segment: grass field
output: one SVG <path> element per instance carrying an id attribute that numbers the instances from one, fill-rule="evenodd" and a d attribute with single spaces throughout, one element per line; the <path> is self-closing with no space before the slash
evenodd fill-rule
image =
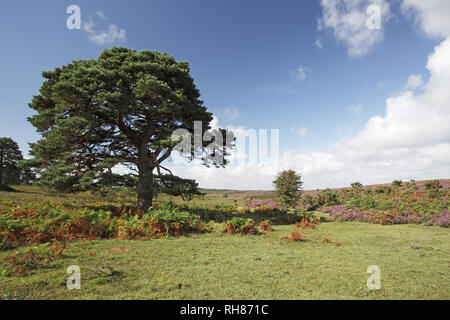
<path id="1" fill-rule="evenodd" d="M 61 257 L 23 277 L 10 277 L 0 276 L 0 299 L 450 299 L 450 232 L 449 228 L 429 227 L 417 225 L 398 225 L 388 226 L 354 222 L 331 222 L 326 220 L 326 214 L 319 213 L 326 221 L 309 231 L 304 242 L 288 242 L 280 239 L 294 231 L 291 225 L 273 225 L 274 232 L 255 235 L 231 235 L 223 233 L 223 224 L 215 223 L 213 231 L 209 233 L 142 241 L 110 239 L 106 240 L 74 240 Z M 70 265 L 78 265 L 81 270 L 81 290 L 68 290 L 66 286 L 67 277 L 66 270 Z M 369 290 L 366 285 L 369 274 L 365 272 L 370 265 L 378 265 L 381 270 L 381 290 Z M 28 197 L 46 197 L 36 189 L 22 189 L 25 193 L 0 193 L 0 199 L 12 201 Z M 30 248 L 25 247 L 0 252 L 0 272 L 4 266 L 3 258 L 16 252 L 26 252 Z M 222 193 L 210 196 L 211 201 L 221 198 Z M 325 237 L 340 244 L 322 242 Z M 69 200 L 76 201 L 88 196 L 82 195 Z M 38 250 L 49 245 L 35 245 Z M 233 199 L 231 192 L 227 199 Z"/>

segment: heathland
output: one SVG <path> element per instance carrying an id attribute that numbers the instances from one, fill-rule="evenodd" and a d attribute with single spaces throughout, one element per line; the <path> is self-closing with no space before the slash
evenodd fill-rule
<path id="1" fill-rule="evenodd" d="M 257 191 L 203 190 L 204 195 L 187 202 L 168 196 L 159 196 L 150 210 L 144 214 L 137 212 L 135 196 L 123 190 L 107 195 L 84 193 L 66 195 L 48 194 L 38 187 L 17 186 L 14 192 L 0 192 L 0 299 L 7 299 L 450 299 L 450 234 L 449 227 L 450 180 L 435 181 L 407 182 L 395 181 L 391 184 L 372 186 L 354 184 L 352 188 L 308 191 L 304 193 L 296 208 L 286 211 L 280 208 L 272 192 Z M 81 290 L 67 289 L 67 268 L 73 265 L 79 266 L 81 273 Z M 367 285 L 369 266 L 379 266 L 381 289 L 371 290 Z"/>

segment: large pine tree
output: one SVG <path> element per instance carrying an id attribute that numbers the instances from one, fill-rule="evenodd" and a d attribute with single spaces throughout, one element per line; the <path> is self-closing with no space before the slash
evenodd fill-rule
<path id="1" fill-rule="evenodd" d="M 104 51 L 98 59 L 75 61 L 63 67 L 43 73 L 45 80 L 38 95 L 34 97 L 30 106 L 38 114 L 28 119 L 43 137 L 31 147 L 31 153 L 35 158 L 30 162 L 39 172 L 41 183 L 59 190 L 69 192 L 88 189 L 103 184 L 122 186 L 137 185 L 138 208 L 145 212 L 152 204 L 156 176 L 159 183 L 166 181 L 173 184 L 174 178 L 167 179 L 162 172 L 169 172 L 162 164 L 175 150 L 176 143 L 170 138 L 174 130 L 181 129 L 194 133 L 194 121 L 202 121 L 202 134 L 208 129 L 213 117 L 199 99 L 200 94 L 193 81 L 187 62 L 177 62 L 172 56 L 149 50 L 139 51 L 116 47 Z M 207 165 L 223 166 L 226 162 L 217 163 L 215 156 L 219 153 L 226 155 L 225 143 L 217 144 L 215 148 L 204 148 L 212 144 L 202 141 L 200 146 L 192 146 L 188 159 L 199 158 Z M 117 175 L 110 169 L 119 164 L 126 166 L 136 174 Z M 226 131 L 220 130 L 220 135 L 226 135 Z M 187 186 L 194 186 L 188 180 Z"/>

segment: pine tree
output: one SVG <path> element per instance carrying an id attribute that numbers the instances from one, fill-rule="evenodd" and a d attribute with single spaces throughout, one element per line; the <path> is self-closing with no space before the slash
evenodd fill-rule
<path id="1" fill-rule="evenodd" d="M 160 186 L 170 184 L 163 173 L 172 173 L 161 164 L 170 157 L 178 143 L 171 140 L 172 133 L 179 128 L 194 133 L 194 121 L 201 121 L 201 145 L 193 144 L 187 159 L 200 158 L 205 165 L 225 166 L 226 161 L 218 162 L 214 156 L 218 154 L 226 155 L 226 138 L 220 145 L 218 139 L 214 148 L 209 147 L 214 143 L 202 141 L 203 133 L 208 130 L 213 117 L 200 100 L 200 94 L 191 77 L 188 62 L 176 62 L 172 56 L 149 50 L 139 51 L 116 47 L 104 51 L 98 59 L 74 61 L 68 65 L 43 73 L 45 80 L 38 95 L 34 97 L 29 106 L 39 113 L 29 119 L 43 138 L 31 146 L 31 155 L 35 157 L 28 164 L 38 169 L 40 184 L 60 191 L 71 192 L 109 186 L 136 186 L 138 197 L 138 208 L 145 212 L 151 206 L 154 194 L 155 178 Z M 130 174 L 115 174 L 112 169 L 119 164 L 130 169 Z M 188 180 L 176 180 L 192 186 Z M 228 134 L 223 130 L 217 130 L 222 136 Z"/>
<path id="2" fill-rule="evenodd" d="M 10 138 L 0 138 L 0 185 L 19 184 L 21 181 L 21 170 L 19 166 L 19 161 L 23 159 L 23 155 L 19 148 L 18 144 Z"/>

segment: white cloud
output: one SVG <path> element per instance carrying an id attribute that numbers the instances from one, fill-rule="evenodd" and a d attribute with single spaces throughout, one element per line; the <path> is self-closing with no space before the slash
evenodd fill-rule
<path id="1" fill-rule="evenodd" d="M 349 140 L 338 143 L 325 150 L 307 153 L 296 150 L 282 152 L 278 165 L 270 160 L 254 165 L 242 162 L 235 163 L 224 169 L 206 169 L 200 165 L 178 165 L 173 171 L 182 176 L 196 179 L 202 187 L 217 188 L 271 190 L 273 177 L 279 170 L 290 168 L 302 173 L 306 189 L 347 186 L 353 181 L 360 181 L 364 184 L 383 183 L 398 179 L 422 179 L 447 178 L 450 171 L 450 92 L 447 87 L 450 82 L 450 38 L 440 44 L 429 57 L 427 67 L 430 73 L 430 77 L 422 92 L 416 95 L 413 91 L 408 91 L 392 96 L 386 100 L 386 115 L 372 117 L 358 134 Z M 239 155 L 242 160 L 246 156 Z"/>
<path id="2" fill-rule="evenodd" d="M 96 15 L 101 19 L 106 22 L 107 21 L 109 20 L 105 15 L 103 12 L 104 11 L 99 10 L 101 11 L 96 11 Z"/>
<path id="3" fill-rule="evenodd" d="M 408 80 L 405 86 L 404 85 L 404 90 L 408 91 L 409 90 L 414 90 L 422 86 L 424 83 L 422 78 L 421 75 L 411 75 L 408 79 Z"/>
<path id="4" fill-rule="evenodd" d="M 380 7 L 381 19 L 382 24 L 390 18 L 390 8 L 388 2 L 384 0 L 321 0 L 322 14 L 318 21 L 318 28 L 321 32 L 330 30 L 337 41 L 344 44 L 347 48 L 349 57 L 361 57 L 366 55 L 377 45 L 384 39 L 384 33 L 383 29 L 369 29 L 367 25 L 367 21 L 369 17 L 367 13 L 367 9 L 371 4 Z"/>
<path id="5" fill-rule="evenodd" d="M 446 0 L 403 0 L 402 8 L 405 13 L 414 16 L 417 24 L 422 31 L 431 37 L 445 38 L 450 35 L 450 1 Z"/>
<path id="6" fill-rule="evenodd" d="M 347 110 L 350 113 L 357 115 L 361 114 L 364 108 L 362 104 L 357 104 L 359 105 L 353 105 L 348 107 Z"/>
<path id="7" fill-rule="evenodd" d="M 170 165 L 176 175 L 196 179 L 203 188 L 256 189 L 263 190 L 272 189 L 272 179 L 280 169 L 293 169 L 302 173 L 306 189 L 349 186 L 351 182 L 360 181 L 364 184 L 383 183 L 398 179 L 420 179 L 449 178 L 450 166 L 450 93 L 447 86 L 450 82 L 450 29 L 446 30 L 447 21 L 440 18 L 442 11 L 448 10 L 447 0 L 440 2 L 442 7 L 421 6 L 418 1 L 404 0 L 411 8 L 418 11 L 416 15 L 428 35 L 433 36 L 440 34 L 449 37 L 435 48 L 433 53 L 429 56 L 427 65 L 430 75 L 428 82 L 423 85 L 420 95 L 408 90 L 389 97 L 386 101 L 385 115 L 372 117 L 361 131 L 351 139 L 336 144 L 322 151 L 308 152 L 293 150 L 281 153 L 279 163 L 268 160 L 255 165 L 243 162 L 234 163 L 224 169 L 207 169 L 199 164 Z M 429 21 L 435 15 L 441 26 Z M 237 158 L 246 160 L 246 155 L 238 154 Z M 409 84 L 418 84 L 417 78 Z M 236 130 L 246 131 L 245 127 Z M 434 5 L 438 1 L 429 1 Z M 450 16 L 450 12 L 446 11 L 446 16 Z M 219 120 L 215 117 L 215 126 Z"/>
<path id="8" fill-rule="evenodd" d="M 213 116 L 213 120 L 211 121 L 210 126 L 213 130 L 217 130 L 220 129 L 219 122 L 218 118 L 215 116 Z"/>
<path id="9" fill-rule="evenodd" d="M 381 148 L 388 148 L 421 147 L 450 141 L 450 92 L 447 87 L 450 80 L 450 39 L 447 39 L 435 49 L 434 53 L 430 56 L 427 67 L 432 75 L 425 87 L 425 91 L 419 95 L 415 95 L 411 90 L 396 96 L 388 98 L 385 117 L 376 116 L 371 118 L 363 131 L 347 145 L 355 149 L 364 150 L 368 148 L 375 151 Z"/>
<path id="10" fill-rule="evenodd" d="M 99 45 L 111 44 L 117 42 L 127 42 L 127 34 L 126 30 L 118 27 L 117 25 L 113 24 L 108 25 L 107 31 L 101 30 L 99 31 L 94 29 L 94 23 L 92 19 L 83 22 L 83 30 L 88 34 L 88 38 L 92 41 Z M 104 15 L 102 11 L 97 11 L 96 14 L 98 16 L 105 22 L 109 19 Z"/>
<path id="11" fill-rule="evenodd" d="M 230 120 L 234 120 L 240 117 L 240 115 L 239 111 L 235 108 L 225 108 L 223 112 L 225 118 L 226 118 Z"/>
<path id="12" fill-rule="evenodd" d="M 309 68 L 306 67 L 302 65 L 300 65 L 295 71 L 291 71 L 290 74 L 292 80 L 299 80 L 301 81 L 306 79 L 307 77 L 307 73 L 309 72 Z"/>

